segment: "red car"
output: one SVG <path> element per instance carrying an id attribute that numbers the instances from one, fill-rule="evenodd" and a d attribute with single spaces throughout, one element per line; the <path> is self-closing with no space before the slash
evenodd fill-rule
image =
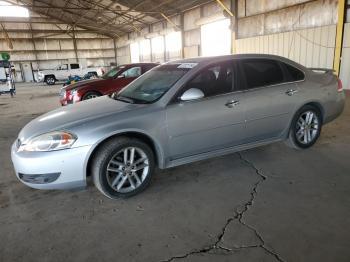
<path id="1" fill-rule="evenodd" d="M 112 69 L 102 76 L 101 78 L 97 79 L 88 80 L 75 83 L 62 88 L 60 92 L 60 102 L 62 106 L 74 103 L 104 95 L 110 94 L 114 92 L 117 92 L 141 75 L 159 64 L 155 63 L 134 63 L 136 64 L 131 64 L 119 66 Z"/>

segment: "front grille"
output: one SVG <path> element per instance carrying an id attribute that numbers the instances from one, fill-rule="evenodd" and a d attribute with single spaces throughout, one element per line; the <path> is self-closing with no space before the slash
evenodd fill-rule
<path id="1" fill-rule="evenodd" d="M 54 173 L 38 174 L 27 174 L 19 173 L 19 178 L 25 182 L 35 184 L 45 184 L 53 182 L 56 180 L 57 180 L 61 173 L 59 171 L 58 173 Z"/>

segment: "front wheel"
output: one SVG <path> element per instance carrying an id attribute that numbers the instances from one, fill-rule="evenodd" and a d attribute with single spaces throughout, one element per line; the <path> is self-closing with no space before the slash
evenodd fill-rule
<path id="1" fill-rule="evenodd" d="M 308 105 L 300 109 L 293 119 L 289 134 L 289 137 L 287 141 L 287 144 L 292 147 L 299 149 L 303 149 L 311 147 L 317 140 L 320 135 L 321 131 L 322 123 L 322 119 L 320 111 L 316 108 L 312 106 Z"/>
<path id="2" fill-rule="evenodd" d="M 96 92 L 92 91 L 87 93 L 82 97 L 82 100 L 86 100 L 95 98 L 100 96 L 102 95 Z"/>
<path id="3" fill-rule="evenodd" d="M 104 143 L 96 153 L 92 162 L 92 173 L 95 186 L 106 196 L 113 199 L 130 197 L 139 193 L 145 189 L 150 184 L 155 165 L 153 152 L 147 144 L 137 139 L 122 137 L 118 137 Z"/>

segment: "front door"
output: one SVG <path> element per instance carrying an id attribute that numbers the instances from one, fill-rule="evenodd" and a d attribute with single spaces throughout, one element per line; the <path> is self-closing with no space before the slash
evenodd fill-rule
<path id="1" fill-rule="evenodd" d="M 205 97 L 201 99 L 187 102 L 179 101 L 175 102 L 167 107 L 166 112 L 166 116 L 169 146 L 171 160 L 181 159 L 180 158 L 234 146 L 242 143 L 242 139 L 244 139 L 245 101 L 244 102 L 243 92 L 234 92 L 233 87 L 233 67 L 231 62 L 227 63 L 217 64 L 203 70 L 188 83 L 180 94 L 192 88 L 200 89 L 204 93 Z"/>

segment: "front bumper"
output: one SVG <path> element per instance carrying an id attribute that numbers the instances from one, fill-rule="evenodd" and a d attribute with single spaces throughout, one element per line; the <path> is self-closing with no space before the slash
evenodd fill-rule
<path id="1" fill-rule="evenodd" d="M 17 177 L 21 182 L 30 187 L 38 189 L 68 189 L 86 187 L 86 169 L 87 161 L 91 147 L 87 146 L 56 151 L 46 152 L 18 152 L 16 142 L 12 145 L 11 156 Z"/>
<path id="2" fill-rule="evenodd" d="M 43 76 L 45 75 L 38 74 L 37 78 L 38 82 L 43 82 L 45 77 Z"/>

